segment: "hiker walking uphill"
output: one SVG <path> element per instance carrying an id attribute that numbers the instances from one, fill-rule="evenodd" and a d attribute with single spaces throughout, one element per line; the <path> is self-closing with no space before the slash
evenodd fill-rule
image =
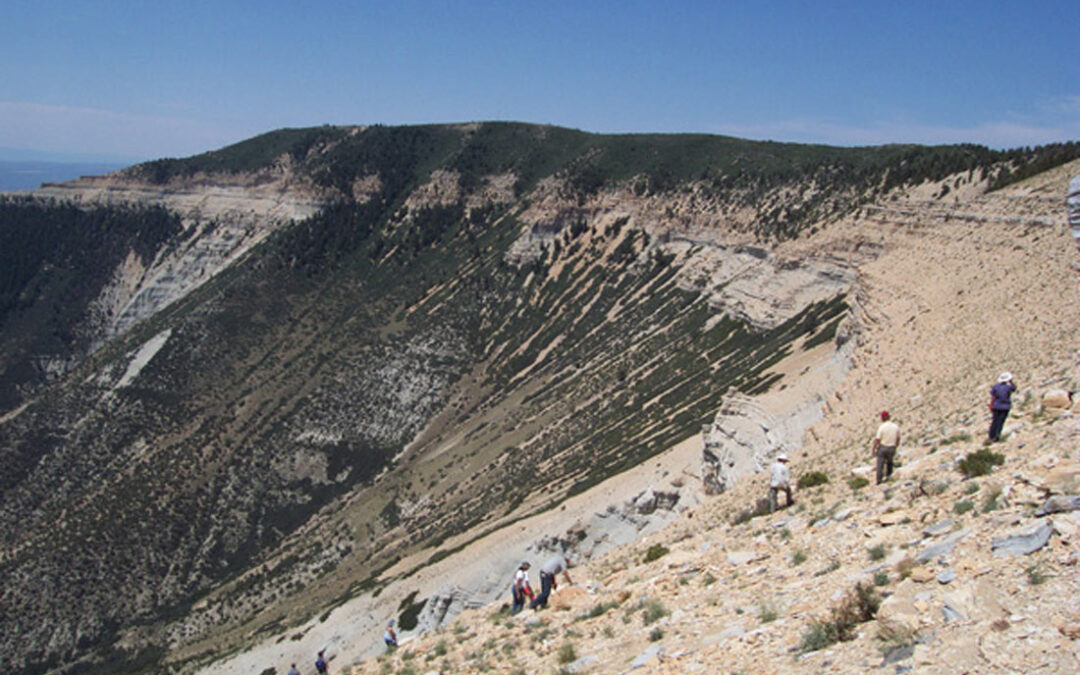
<path id="1" fill-rule="evenodd" d="M 875 435 L 872 446 L 872 451 L 876 458 L 876 484 L 880 484 L 891 477 L 893 472 L 895 457 L 900 440 L 900 431 L 898 425 L 890 419 L 889 411 L 882 411 L 880 415 L 882 421 Z"/>
<path id="2" fill-rule="evenodd" d="M 573 583 L 568 573 L 571 563 L 566 556 L 560 554 L 548 559 L 540 568 L 541 592 L 532 602 L 530 606 L 532 609 L 545 608 L 551 592 L 557 588 L 556 576 L 561 572 L 568 585 Z"/>
<path id="3" fill-rule="evenodd" d="M 988 442 L 997 442 L 1001 440 L 1001 435 L 1004 424 L 1011 408 L 1011 396 L 1017 389 L 1010 372 L 1004 372 L 999 377 L 997 383 L 990 389 L 991 399 L 989 406 L 992 414 L 992 419 L 988 435 Z"/>
<path id="4" fill-rule="evenodd" d="M 513 602 L 511 614 L 516 614 L 524 608 L 526 596 L 532 601 L 534 597 L 529 580 L 528 571 L 530 568 L 530 563 L 526 561 L 522 562 L 515 574 L 515 578 L 512 587 L 512 594 Z"/>
<path id="5" fill-rule="evenodd" d="M 776 458 L 770 470 L 770 488 L 769 499 L 770 513 L 774 513 L 777 507 L 778 497 L 777 495 L 779 491 L 784 491 L 786 495 L 786 506 L 791 506 L 793 503 L 790 470 L 788 466 L 788 456 L 784 453 L 780 453 Z"/>

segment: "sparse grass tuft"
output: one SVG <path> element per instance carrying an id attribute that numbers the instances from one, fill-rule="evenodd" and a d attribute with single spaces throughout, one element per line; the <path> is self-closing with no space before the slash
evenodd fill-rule
<path id="1" fill-rule="evenodd" d="M 772 601 L 766 601 L 759 604 L 759 617 L 762 623 L 769 623 L 775 621 L 778 617 L 778 612 Z"/>
<path id="2" fill-rule="evenodd" d="M 881 601 L 879 596 L 872 586 L 859 583 L 845 595 L 838 605 L 834 606 L 827 619 L 813 621 L 805 633 L 798 649 L 804 653 L 819 650 L 837 642 L 850 640 L 855 637 L 854 629 L 857 625 L 871 620 L 875 617 Z"/>
<path id="3" fill-rule="evenodd" d="M 880 572 L 875 573 L 873 581 L 874 581 L 874 585 L 879 587 L 888 585 L 889 581 L 889 576 L 887 572 L 883 571 L 878 571 Z"/>
<path id="4" fill-rule="evenodd" d="M 649 638 L 650 642 L 656 642 L 663 638 L 664 634 L 663 630 L 659 627 L 655 627 L 650 631 Z"/>
<path id="5" fill-rule="evenodd" d="M 896 565 L 896 570 L 901 580 L 907 579 L 909 577 L 916 566 L 916 563 L 913 557 L 909 556 L 901 560 Z"/>
<path id="6" fill-rule="evenodd" d="M 650 599 L 644 604 L 642 612 L 643 620 L 645 625 L 649 625 L 669 614 L 667 608 L 658 599 Z"/>
<path id="7" fill-rule="evenodd" d="M 801 564 L 806 561 L 807 557 L 806 553 L 802 549 L 798 549 L 793 552 L 791 559 L 792 566 L 797 566 Z"/>
<path id="8" fill-rule="evenodd" d="M 961 500 L 954 503 L 953 509 L 956 514 L 961 515 L 968 512 L 973 510 L 975 506 L 974 503 L 969 500 Z"/>
<path id="9" fill-rule="evenodd" d="M 1025 569 L 1028 584 L 1034 586 L 1043 584 L 1047 580 L 1047 576 L 1040 564 L 1036 563 L 1029 566 Z"/>
<path id="10" fill-rule="evenodd" d="M 884 544 L 879 544 L 872 547 L 868 550 L 869 556 L 872 561 L 881 561 L 886 555 L 886 548 Z"/>
<path id="11" fill-rule="evenodd" d="M 1000 508 L 998 500 L 1002 492 L 1001 486 L 994 485 L 989 489 L 985 495 L 982 510 L 985 513 L 991 512 Z"/>
<path id="12" fill-rule="evenodd" d="M 574 662 L 577 658 L 576 649 L 572 643 L 567 642 L 559 647 L 557 658 L 558 663 L 565 665 Z"/>

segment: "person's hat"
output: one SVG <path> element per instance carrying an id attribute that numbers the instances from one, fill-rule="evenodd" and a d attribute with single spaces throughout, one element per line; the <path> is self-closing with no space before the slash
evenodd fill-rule
<path id="1" fill-rule="evenodd" d="M 776 459 L 777 461 L 786 462 L 788 461 L 788 457 L 785 453 L 781 453 L 777 455 Z"/>
<path id="2" fill-rule="evenodd" d="M 520 566 L 522 568 L 526 568 L 526 569 L 531 567 L 530 563 L 527 561 L 523 561 Z"/>
<path id="3" fill-rule="evenodd" d="M 1013 378 L 1010 372 L 1004 372 L 999 376 L 998 381 L 1000 383 L 1010 382 Z"/>
<path id="4" fill-rule="evenodd" d="M 890 413 L 887 411 L 882 411 L 880 414 L 881 419 L 884 421 L 884 420 L 888 420 L 890 417 Z"/>

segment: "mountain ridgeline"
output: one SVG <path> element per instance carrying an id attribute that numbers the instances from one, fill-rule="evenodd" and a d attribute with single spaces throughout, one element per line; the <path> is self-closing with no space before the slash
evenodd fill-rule
<path id="1" fill-rule="evenodd" d="M 765 299 L 765 314 L 728 301 L 744 271 L 767 268 L 770 280 L 804 267 L 804 261 L 773 261 L 770 247 L 842 217 L 899 186 L 938 182 L 942 194 L 962 183 L 993 187 L 1080 155 L 1078 144 L 1000 152 L 976 146 L 843 148 L 755 142 L 705 135 L 600 135 L 528 124 L 488 123 L 413 127 L 330 127 L 277 131 L 195 158 L 157 160 L 66 188 L 98 191 L 82 202 L 39 193 L 0 200 L 0 660 L 6 672 L 186 672 L 258 636 L 274 634 L 361 593 L 379 591 L 379 572 L 418 550 L 442 557 L 446 538 L 538 512 L 697 433 L 732 387 L 750 395 L 784 384 L 774 366 L 793 352 L 832 342 L 849 308 L 841 271 L 813 269 L 813 292 Z M 111 333 L 102 328 L 140 284 L 178 274 L 173 264 L 230 223 L 174 207 L 173 196 L 267 187 L 319 204 L 313 216 L 286 220 L 127 329 Z M 741 271 L 718 282 L 700 267 L 708 251 Z"/>

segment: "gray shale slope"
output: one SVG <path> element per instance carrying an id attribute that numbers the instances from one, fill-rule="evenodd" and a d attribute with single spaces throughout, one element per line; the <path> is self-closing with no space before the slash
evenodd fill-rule
<path id="1" fill-rule="evenodd" d="M 852 306 L 853 262 L 874 256 L 873 247 L 783 254 L 776 245 L 840 220 L 867 201 L 909 185 L 934 184 L 939 191 L 983 190 L 1075 156 L 1074 145 L 1001 153 L 973 146 L 841 149 L 750 142 L 710 136 L 600 136 L 551 127 L 494 123 L 416 127 L 329 127 L 278 131 L 202 156 L 156 162 L 0 200 L 0 254 L 8 271 L 0 299 L 0 661 L 7 672 L 186 672 L 382 586 L 381 570 L 430 549 L 429 561 L 449 554 L 441 543 L 466 531 L 479 537 L 506 522 L 535 514 L 702 431 L 731 387 L 748 396 L 786 385 L 774 366 L 799 351 L 830 344 Z"/>

